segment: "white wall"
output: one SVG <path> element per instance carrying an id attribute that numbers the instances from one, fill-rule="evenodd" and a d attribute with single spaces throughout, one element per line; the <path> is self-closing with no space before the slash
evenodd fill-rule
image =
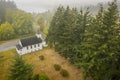
<path id="1" fill-rule="evenodd" d="M 42 43 L 42 45 L 43 47 L 47 47 L 48 46 L 44 40 Z"/>
<path id="2" fill-rule="evenodd" d="M 42 47 L 43 44 L 41 43 L 40 42 L 38 47 L 38 44 L 33 45 L 27 47 L 23 47 L 21 50 L 17 50 L 17 47 L 16 49 L 19 55 L 20 54 L 21 55 L 33 52 L 39 50 L 43 49 L 43 45 Z M 32 49 L 31 47 L 32 46 Z M 36 46 L 36 47 L 35 48 L 35 46 Z"/>

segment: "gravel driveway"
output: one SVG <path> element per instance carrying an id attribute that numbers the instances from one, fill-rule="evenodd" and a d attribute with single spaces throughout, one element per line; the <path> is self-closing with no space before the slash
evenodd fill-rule
<path id="1" fill-rule="evenodd" d="M 11 42 L 4 43 L 0 45 L 0 52 L 1 52 L 11 49 L 15 48 L 16 44 L 18 44 L 18 41 L 20 40 L 15 40 L 13 41 L 9 41 Z"/>

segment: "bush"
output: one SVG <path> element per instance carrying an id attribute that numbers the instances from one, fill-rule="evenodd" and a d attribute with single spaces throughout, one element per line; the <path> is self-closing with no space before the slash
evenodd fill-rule
<path id="1" fill-rule="evenodd" d="M 0 56 L 0 58 L 4 58 L 4 56 Z"/>
<path id="2" fill-rule="evenodd" d="M 43 55 L 39 56 L 40 61 L 41 60 L 44 60 L 45 59 Z"/>
<path id="3" fill-rule="evenodd" d="M 39 78 L 39 80 L 50 80 L 48 76 L 44 74 L 41 74 Z"/>
<path id="4" fill-rule="evenodd" d="M 60 71 L 61 67 L 59 64 L 54 64 L 54 67 L 56 71 Z"/>
<path id="5" fill-rule="evenodd" d="M 64 77 L 68 77 L 69 75 L 68 71 L 64 69 L 63 68 L 60 72 L 60 74 Z"/>
<path id="6" fill-rule="evenodd" d="M 50 80 L 48 76 L 44 74 L 39 74 L 41 75 L 37 74 L 33 77 L 33 79 L 31 80 Z"/>
<path id="7" fill-rule="evenodd" d="M 36 74 L 33 78 L 32 80 L 39 80 L 39 74 Z"/>

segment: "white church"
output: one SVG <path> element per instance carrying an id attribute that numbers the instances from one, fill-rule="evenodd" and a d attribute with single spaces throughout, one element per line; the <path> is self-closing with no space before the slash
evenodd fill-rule
<path id="1" fill-rule="evenodd" d="M 42 39 L 42 35 L 40 34 L 36 34 L 36 36 L 31 37 L 19 40 L 19 42 L 16 46 L 16 50 L 19 55 L 22 55 L 30 53 L 36 51 L 41 50 L 45 47 L 47 47 L 47 45 L 43 38 Z"/>

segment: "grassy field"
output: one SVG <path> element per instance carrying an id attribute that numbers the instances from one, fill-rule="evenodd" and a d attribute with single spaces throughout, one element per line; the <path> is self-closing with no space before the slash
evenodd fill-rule
<path id="1" fill-rule="evenodd" d="M 40 50 L 42 51 L 37 51 L 37 52 L 24 55 L 23 56 L 24 60 L 29 63 L 32 64 L 33 64 L 33 68 L 34 74 L 44 74 L 48 75 L 48 77 L 52 80 L 82 80 L 82 77 L 81 70 L 76 68 L 69 63 L 69 61 L 62 57 L 56 52 L 55 53 L 54 49 L 44 48 L 46 49 Z M 9 74 L 8 75 L 9 71 L 9 67 L 12 62 L 13 58 L 16 54 L 16 51 L 14 50 L 8 50 L 10 51 L 2 52 L 0 54 L 0 80 L 6 80 Z M 70 76 L 66 78 L 62 77 L 60 74 L 60 72 L 56 71 L 53 66 L 54 64 L 58 64 L 61 65 L 62 68 L 67 70 L 69 72 Z M 40 57 L 42 54 L 45 58 L 45 60 L 43 60 L 43 61 L 39 59 L 39 55 Z"/>

